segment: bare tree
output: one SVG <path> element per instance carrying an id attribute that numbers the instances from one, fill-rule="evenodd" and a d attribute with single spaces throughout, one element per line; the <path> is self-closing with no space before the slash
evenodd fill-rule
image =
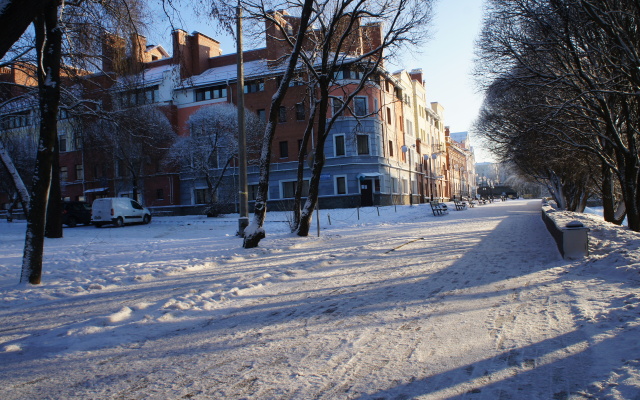
<path id="1" fill-rule="evenodd" d="M 38 74 L 40 125 L 40 136 L 34 177 L 31 191 L 21 278 L 21 282 L 28 282 L 32 284 L 39 284 L 41 280 L 46 210 L 49 197 L 51 174 L 51 168 L 53 161 L 55 143 L 57 139 L 57 118 L 60 93 L 60 69 L 62 34 L 58 24 L 58 11 L 57 2 L 48 2 L 43 12 L 38 15 L 34 24 L 36 33 L 36 47 L 38 51 Z"/>
<path id="2" fill-rule="evenodd" d="M 234 105 L 226 103 L 201 108 L 190 117 L 188 123 L 190 135 L 179 139 L 171 148 L 168 158 L 169 164 L 180 168 L 183 174 L 191 177 L 194 181 L 203 179 L 207 186 L 207 215 L 216 216 L 224 205 L 233 201 L 233 193 L 228 191 L 222 200 L 217 194 L 221 185 L 228 176 L 227 172 L 233 165 L 238 153 L 238 126 L 237 109 Z M 264 125 L 255 113 L 245 110 L 245 125 L 247 129 L 247 151 L 250 160 L 256 159 L 259 151 L 260 135 L 264 130 Z"/>
<path id="3" fill-rule="evenodd" d="M 314 90 L 310 98 L 314 103 L 310 108 L 316 111 L 313 118 L 309 120 L 309 127 L 318 133 L 314 145 L 314 161 L 308 196 L 300 216 L 297 234 L 307 236 L 312 213 L 317 202 L 320 177 L 324 163 L 324 145 L 336 118 L 330 116 L 329 110 L 336 83 L 336 74 L 347 65 L 360 72 L 355 84 L 343 87 L 344 102 L 339 114 L 348 109 L 353 98 L 368 85 L 369 79 L 381 69 L 384 59 L 401 47 L 420 43 L 424 38 L 431 15 L 431 2 L 408 0 L 374 2 L 344 0 L 316 2 L 288 2 L 277 7 L 269 7 L 262 3 L 243 2 L 248 15 L 257 20 L 267 22 L 274 28 L 269 34 L 282 42 L 282 51 L 277 60 L 287 67 L 277 92 L 272 100 L 261 158 L 260 182 L 254 217 L 245 233 L 244 247 L 254 247 L 264 235 L 263 223 L 266 210 L 270 155 L 273 135 L 280 105 L 293 74 L 306 76 L 308 83 Z M 286 17 L 270 10 L 286 9 L 298 17 Z M 297 65 L 298 56 L 305 68 Z M 302 147 L 300 154 L 306 154 Z"/>
<path id="4" fill-rule="evenodd" d="M 520 173 L 527 176 L 532 180 L 547 187 L 560 208 L 572 211 L 583 211 L 588 198 L 594 191 L 592 178 L 594 174 L 593 161 L 589 161 L 589 153 L 569 148 L 554 135 L 549 133 L 557 129 L 570 129 L 576 121 L 567 120 L 565 115 L 557 115 L 551 120 L 547 120 L 547 107 L 540 107 L 545 98 L 533 84 L 533 80 L 528 79 L 529 86 L 523 86 L 518 79 L 519 73 L 514 71 L 511 75 L 495 80 L 488 91 L 475 128 L 477 132 L 492 143 L 494 153 L 504 162 L 514 165 Z"/>
<path id="5" fill-rule="evenodd" d="M 91 149 L 101 149 L 112 155 L 116 165 L 116 177 L 123 180 L 123 187 L 131 190 L 133 199 L 139 200 L 139 186 L 146 175 L 155 172 L 155 166 L 160 165 L 176 138 L 173 128 L 164 113 L 155 106 L 147 105 L 102 114 L 103 118 L 95 123 L 92 128 L 88 130 L 85 144 Z"/>
<path id="6" fill-rule="evenodd" d="M 279 110 L 297 66 L 298 60 L 302 52 L 307 31 L 312 21 L 312 14 L 313 0 L 304 0 L 304 3 L 299 3 L 300 16 L 296 36 L 288 36 L 288 27 L 283 25 L 276 17 L 275 13 L 269 12 L 264 8 L 264 4 L 258 4 L 254 15 L 261 15 L 276 26 L 277 30 L 288 38 L 288 42 L 293 44 L 291 52 L 284 57 L 286 68 L 278 89 L 271 99 L 270 108 L 263 139 L 259 165 L 260 175 L 253 216 L 249 224 L 244 231 L 243 247 L 248 248 L 256 247 L 265 235 L 263 226 L 266 215 L 271 156 L 271 149 L 278 119 Z"/>
<path id="7" fill-rule="evenodd" d="M 88 27 L 98 27 L 113 29 L 121 28 L 130 32 L 138 21 L 143 0 L 114 0 L 106 2 L 95 0 L 85 0 L 68 4 L 64 7 L 57 1 L 41 1 L 27 0 L 23 1 L 5 0 L 0 7 L 1 34 L 0 45 L 0 56 L 4 56 L 15 43 L 30 23 L 34 21 L 36 69 L 39 103 L 39 144 L 31 191 L 27 202 L 23 196 L 23 204 L 28 204 L 27 227 L 21 281 L 28 281 L 33 284 L 39 283 L 41 278 L 45 221 L 49 199 L 53 197 L 53 206 L 59 205 L 59 193 L 54 192 L 57 184 L 55 162 L 57 158 L 57 117 L 61 94 L 61 65 L 63 60 L 67 63 L 73 60 L 72 54 L 80 59 L 86 56 L 81 50 L 100 48 L 88 33 L 97 31 Z M 21 56 L 29 56 L 30 46 L 26 45 L 23 51 L 14 50 L 15 55 L 10 62 L 15 63 Z M 82 76 L 87 73 L 76 65 L 64 73 L 67 78 L 73 75 L 70 71 Z M 19 188 L 21 184 L 13 168 L 9 168 L 10 175 L 14 181 L 14 187 Z M 81 46 L 63 46 L 64 38 L 68 39 L 67 43 Z M 2 153 L 5 167 L 11 164 Z M 48 214 L 61 214 L 52 208 Z M 67 50 L 76 48 L 75 52 Z"/>
<path id="8" fill-rule="evenodd" d="M 348 115 L 355 117 L 364 117 L 353 108 L 353 99 L 360 93 L 368 88 L 378 86 L 385 60 L 396 55 L 398 50 L 420 44 L 427 37 L 429 24 L 432 15 L 431 2 L 410 0 L 377 2 L 357 1 L 321 2 L 314 11 L 317 12 L 317 28 L 310 32 L 311 55 L 303 57 L 308 72 L 312 77 L 317 90 L 315 99 L 317 111 L 317 119 L 308 122 L 316 131 L 312 172 L 308 196 L 302 211 L 300 221 L 296 233 L 301 236 L 307 236 L 310 228 L 311 217 L 318 200 L 320 179 L 325 160 L 324 149 L 327 138 L 338 118 Z M 349 76 L 348 83 L 343 82 L 347 72 Z M 339 107 L 335 106 L 334 101 L 338 101 Z"/>
<path id="9" fill-rule="evenodd" d="M 25 215 L 28 214 L 30 197 L 28 187 L 31 184 L 30 179 L 33 175 L 33 168 L 37 151 L 37 136 L 30 127 L 19 134 L 13 133 L 9 135 L 5 130 L 0 136 L 0 157 L 3 167 L 0 172 L 1 191 L 7 194 L 9 198 L 14 199 L 14 203 L 19 203 Z"/>
<path id="10" fill-rule="evenodd" d="M 541 132 L 566 147 L 588 153 L 601 170 L 599 185 L 602 191 L 608 220 L 616 219 L 615 210 L 615 188 L 619 187 L 623 196 L 630 228 L 640 231 L 640 223 L 638 187 L 640 156 L 638 149 L 638 100 L 637 95 L 639 58 L 637 49 L 640 38 L 635 22 L 640 15 L 640 7 L 637 2 L 610 0 L 596 1 L 580 0 L 503 0 L 491 2 L 479 46 L 480 71 L 488 86 L 493 79 L 508 76 L 518 67 L 518 81 L 511 82 L 523 87 L 527 85 L 538 93 L 538 108 L 544 116 L 545 128 Z"/>
<path id="11" fill-rule="evenodd" d="M 42 13 L 47 5 L 53 1 L 47 0 L 5 0 L 1 3 L 0 12 L 0 59 L 3 58 L 16 41 L 18 41 L 28 27 L 34 20 L 38 14 Z"/>

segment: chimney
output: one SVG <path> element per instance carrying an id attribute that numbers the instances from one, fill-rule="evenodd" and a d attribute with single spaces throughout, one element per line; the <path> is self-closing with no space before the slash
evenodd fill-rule
<path id="1" fill-rule="evenodd" d="M 421 84 L 424 85 L 423 76 L 423 70 L 420 68 L 415 69 L 411 70 L 410 75 L 412 79 L 413 80 L 417 81 Z"/>
<path id="2" fill-rule="evenodd" d="M 146 37 L 134 33 L 131 37 L 131 58 L 130 65 L 133 73 L 137 73 L 141 71 L 144 64 L 147 60 L 145 59 L 146 53 L 146 44 L 147 40 Z"/>
<path id="3" fill-rule="evenodd" d="M 209 58 L 220 56 L 222 52 L 220 49 L 220 42 L 217 41 L 199 32 L 193 32 L 193 34 L 187 37 L 187 41 L 191 58 L 192 75 L 198 75 L 205 71 L 208 67 L 208 62 Z"/>
<path id="4" fill-rule="evenodd" d="M 124 39 L 116 35 L 109 33 L 104 33 L 102 40 L 102 68 L 105 73 L 116 72 L 123 72 L 125 61 L 125 43 Z"/>

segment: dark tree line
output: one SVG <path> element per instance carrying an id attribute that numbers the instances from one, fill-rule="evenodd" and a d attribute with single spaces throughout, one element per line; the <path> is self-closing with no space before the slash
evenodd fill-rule
<path id="1" fill-rule="evenodd" d="M 634 0 L 491 0 L 488 4 L 483 30 L 478 43 L 478 76 L 487 93 L 476 129 L 492 144 L 494 152 L 504 161 L 514 163 L 521 173 L 546 184 L 559 204 L 570 210 L 582 211 L 587 198 L 594 194 L 602 197 L 606 220 L 620 224 L 626 213 L 631 230 L 640 231 L 640 195 L 638 191 L 640 156 L 638 149 L 640 66 L 640 3 Z"/>

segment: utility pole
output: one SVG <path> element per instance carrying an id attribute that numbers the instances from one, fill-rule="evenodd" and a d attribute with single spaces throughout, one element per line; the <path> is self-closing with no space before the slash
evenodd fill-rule
<path id="1" fill-rule="evenodd" d="M 248 210 L 248 196 L 247 173 L 246 139 L 245 124 L 244 91 L 244 77 L 242 33 L 242 9 L 240 4 L 240 0 L 238 0 L 237 13 L 237 102 L 238 124 L 238 148 L 239 178 L 239 208 L 238 235 L 244 238 L 244 229 L 249 225 Z"/>

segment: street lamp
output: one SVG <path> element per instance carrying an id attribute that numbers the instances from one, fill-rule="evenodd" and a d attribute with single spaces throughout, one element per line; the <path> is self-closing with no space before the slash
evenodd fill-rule
<path id="1" fill-rule="evenodd" d="M 243 237 L 245 228 L 249 225 L 248 210 L 248 194 L 247 171 L 246 135 L 245 126 L 244 103 L 244 70 L 242 32 L 242 9 L 240 6 L 240 0 L 236 10 L 237 24 L 237 98 L 238 132 L 239 192 L 239 208 L 238 231 L 238 236 Z"/>

